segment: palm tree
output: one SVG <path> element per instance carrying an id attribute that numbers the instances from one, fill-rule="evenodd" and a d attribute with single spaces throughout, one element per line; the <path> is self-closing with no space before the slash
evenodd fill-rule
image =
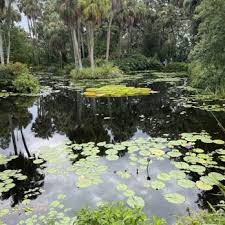
<path id="1" fill-rule="evenodd" d="M 111 28 L 114 16 L 116 12 L 117 12 L 121 5 L 121 0 L 111 0 L 111 9 L 109 15 L 108 27 L 107 36 L 107 42 L 106 55 L 106 59 L 108 62 L 110 49 L 111 35 Z"/>
<path id="2" fill-rule="evenodd" d="M 80 16 L 80 10 L 78 6 L 77 1 L 73 0 L 60 0 L 59 3 L 59 9 L 60 15 L 63 20 L 70 29 L 71 33 L 72 40 L 73 46 L 74 55 L 75 65 L 79 66 L 80 69 L 82 69 L 82 63 L 81 56 L 80 47 L 78 43 L 77 30 L 79 26 L 78 25 L 78 20 Z"/>
<path id="3" fill-rule="evenodd" d="M 101 19 L 105 17 L 110 10 L 110 1 L 108 0 L 78 0 L 78 4 L 82 10 L 82 15 L 84 20 L 86 24 L 87 33 L 88 41 L 87 39 L 88 46 L 89 58 L 91 66 L 92 71 L 93 73 L 95 69 L 94 54 L 94 37 L 96 25 L 97 24 L 101 21 Z"/>
<path id="4" fill-rule="evenodd" d="M 19 4 L 18 5 L 20 12 L 22 12 L 26 15 L 27 19 L 28 26 L 30 37 L 32 38 L 33 42 L 33 59 L 34 63 L 38 63 L 38 53 L 37 42 L 38 38 L 37 25 L 37 21 L 38 19 L 41 15 L 42 2 L 41 1 L 33 0 L 19 0 Z"/>

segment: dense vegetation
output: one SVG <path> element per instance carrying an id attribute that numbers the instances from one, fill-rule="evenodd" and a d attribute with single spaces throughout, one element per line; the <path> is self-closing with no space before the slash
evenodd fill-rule
<path id="1" fill-rule="evenodd" d="M 196 0 L 156 0 L 139 1 L 133 0 L 94 0 L 45 0 L 40 1 L 20 0 L 1 1 L 0 32 L 0 60 L 2 64 L 18 61 L 24 63 L 48 67 L 65 67 L 64 73 L 70 73 L 72 66 L 68 72 L 68 65 L 74 64 L 75 69 L 71 72 L 72 76 L 77 78 L 86 76 L 94 78 L 103 76 L 111 77 L 108 71 L 109 67 L 99 68 L 96 58 L 110 60 L 123 71 L 159 69 L 167 71 L 186 70 L 187 66 L 181 66 L 175 63 L 167 69 L 161 67 L 174 62 L 190 62 L 191 81 L 193 86 L 219 94 L 224 94 L 224 39 L 225 33 L 223 27 L 225 21 L 224 12 L 224 1 Z M 26 32 L 22 29 L 18 28 L 17 23 L 23 19 L 25 14 L 27 18 Z M 81 72 L 82 67 L 91 67 Z"/>

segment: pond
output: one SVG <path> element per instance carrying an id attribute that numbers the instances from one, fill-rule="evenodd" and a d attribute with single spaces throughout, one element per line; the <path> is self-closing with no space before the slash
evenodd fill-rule
<path id="1" fill-rule="evenodd" d="M 224 111 L 224 101 L 210 101 L 192 96 L 188 90 L 186 78 L 162 74 L 156 74 L 149 72 L 130 74 L 122 79 L 76 82 L 72 83 L 64 77 L 56 77 L 51 74 L 39 74 L 43 89 L 40 97 L 13 96 L 5 98 L 0 98 L 0 209 L 11 209 L 2 219 L 7 224 L 12 225 L 32 214 L 43 214 L 47 212 L 50 205 L 61 211 L 65 208 L 73 210 L 64 210 L 65 214 L 72 215 L 76 211 L 86 206 L 95 207 L 99 202 L 125 200 L 131 207 L 136 204 L 144 206 L 144 211 L 149 216 L 155 215 L 165 218 L 170 225 L 176 220 L 177 216 L 186 215 L 191 211 L 208 208 L 208 202 L 214 205 L 219 203 L 222 198 L 218 193 L 217 180 L 222 181 L 225 168 L 224 131 L 225 120 Z M 129 86 L 150 88 L 156 92 L 149 95 L 125 97 L 102 97 L 98 98 L 88 97 L 83 94 L 86 87 L 100 87 L 108 83 L 115 84 L 121 84 Z M 62 204 L 58 202 L 59 198 Z"/>

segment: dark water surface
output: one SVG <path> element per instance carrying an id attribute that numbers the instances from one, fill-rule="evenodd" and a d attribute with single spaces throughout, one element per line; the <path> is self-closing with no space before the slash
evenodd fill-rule
<path id="1" fill-rule="evenodd" d="M 145 171 L 137 174 L 135 169 L 128 164 L 128 156 L 125 152 L 117 161 L 107 161 L 103 155 L 100 161 L 108 166 L 107 172 L 103 175 L 104 183 L 85 189 L 77 189 L 75 183 L 75 174 L 46 174 L 42 166 L 34 164 L 30 157 L 37 157 L 38 149 L 42 146 L 56 146 L 66 141 L 71 141 L 75 143 L 98 142 L 105 141 L 109 143 L 115 143 L 141 137 L 160 137 L 167 136 L 176 140 L 182 132 L 200 132 L 205 129 L 213 138 L 225 140 L 223 131 L 213 116 L 207 111 L 191 108 L 183 108 L 177 101 L 172 101 L 171 97 L 178 99 L 186 93 L 182 89 L 176 87 L 185 84 L 185 78 L 176 83 L 166 82 L 153 82 L 146 78 L 128 79 L 122 82 L 132 86 L 148 87 L 160 92 L 149 96 L 112 98 L 87 98 L 82 95 L 83 89 L 68 88 L 69 81 L 61 79 L 52 79 L 42 78 L 42 85 L 49 86 L 40 97 L 11 97 L 4 99 L 0 99 L 0 153 L 7 156 L 12 155 L 18 155 L 18 158 L 9 162 L 5 165 L 0 165 L 0 172 L 6 169 L 21 169 L 23 174 L 29 176 L 26 181 L 16 183 L 16 187 L 1 196 L 0 201 L 0 208 L 18 206 L 24 199 L 25 194 L 29 189 L 42 188 L 44 193 L 38 192 L 31 196 L 32 206 L 38 212 L 46 212 L 48 204 L 56 198 L 58 194 L 67 194 L 64 203 L 65 207 L 78 210 L 82 207 L 89 205 L 94 207 L 99 200 L 109 201 L 116 200 L 123 200 L 124 198 L 114 187 L 116 183 L 123 181 L 145 200 L 145 211 L 149 216 L 154 215 L 165 218 L 171 224 L 174 220 L 174 215 L 183 215 L 188 213 L 189 209 L 195 210 L 207 207 L 207 200 L 213 204 L 218 203 L 219 199 L 213 194 L 217 192 L 214 187 L 213 191 L 203 192 L 196 189 L 183 189 L 170 180 L 166 188 L 159 191 L 147 189 L 141 185 L 147 176 Z M 183 205 L 172 205 L 165 200 L 160 193 L 168 191 L 182 193 L 188 198 Z M 154 177 L 161 171 L 168 171 L 173 169 L 168 158 L 162 161 L 153 161 L 149 176 Z M 133 175 L 129 182 L 113 175 L 115 170 L 129 170 Z M 6 224 L 14 224 L 24 216 L 16 214 L 7 218 Z M 218 112 L 214 114 L 223 126 L 225 124 L 224 112 Z M 65 159 L 60 166 L 66 167 L 73 162 Z M 87 86 L 91 87 L 95 85 L 92 80 Z M 211 149 L 205 145 L 203 149 Z M 15 140 L 13 145 L 13 137 Z"/>

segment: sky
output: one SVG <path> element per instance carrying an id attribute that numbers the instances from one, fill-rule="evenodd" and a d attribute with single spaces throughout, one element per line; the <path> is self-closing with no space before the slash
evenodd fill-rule
<path id="1" fill-rule="evenodd" d="M 22 13 L 21 20 L 21 21 L 17 23 L 18 26 L 22 28 L 27 32 L 30 30 L 28 30 L 27 17 L 23 14 Z"/>

